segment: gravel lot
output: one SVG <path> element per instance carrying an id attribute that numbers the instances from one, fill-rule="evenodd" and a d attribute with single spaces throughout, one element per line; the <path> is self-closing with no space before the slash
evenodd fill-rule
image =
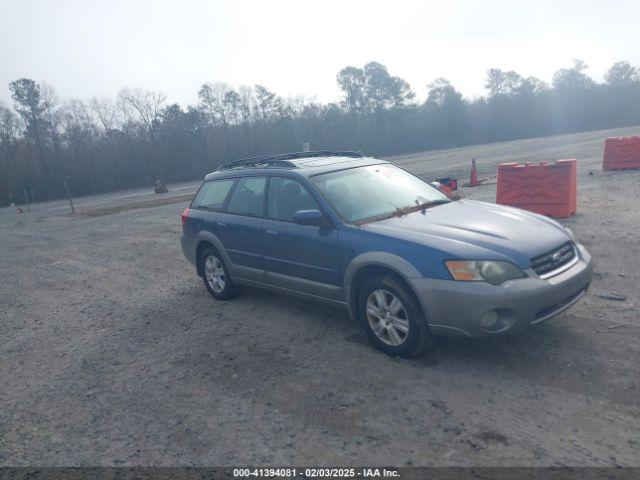
<path id="1" fill-rule="evenodd" d="M 0 465 L 242 465 L 246 464 L 437 465 L 640 465 L 640 213 L 640 172 L 603 173 L 600 166 L 604 137 L 640 133 L 640 127 L 494 144 L 398 157 L 394 160 L 428 179 L 450 174 L 468 178 L 470 158 L 476 156 L 481 178 L 494 173 L 497 162 L 573 158 L 579 159 L 579 213 L 566 222 L 594 255 L 596 272 L 590 293 L 568 312 L 520 336 L 480 340 L 440 339 L 428 356 L 413 360 L 391 359 L 368 345 L 364 333 L 342 311 L 248 288 L 237 300 L 222 303 L 212 300 L 179 249 L 180 214 L 194 185 L 172 187 L 173 204 L 150 207 L 154 194 L 138 191 L 77 200 L 80 215 L 68 216 L 65 201 L 40 204 L 19 216 L 10 207 L 0 211 Z M 495 180 L 475 189 L 461 189 L 461 196 L 494 201 Z M 600 297 L 607 294 L 623 295 L 623 301 Z"/>

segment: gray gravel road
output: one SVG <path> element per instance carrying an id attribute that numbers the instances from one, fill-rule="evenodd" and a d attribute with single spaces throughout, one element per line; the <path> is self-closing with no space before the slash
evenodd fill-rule
<path id="1" fill-rule="evenodd" d="M 596 273 L 591 292 L 569 312 L 520 336 L 483 340 L 439 340 L 430 354 L 414 361 L 389 358 L 369 346 L 362 331 L 341 311 L 249 288 L 235 301 L 218 303 L 209 296 L 179 249 L 180 218 L 186 202 L 100 215 L 61 216 L 58 203 L 35 205 L 35 212 L 18 217 L 12 209 L 0 209 L 0 465 L 148 465 L 338 464 L 347 465 L 640 465 L 640 238 L 640 172 L 600 173 L 603 137 L 610 135 L 640 133 L 639 128 L 495 144 L 399 157 L 396 161 L 430 179 L 449 173 L 467 177 L 471 155 L 477 158 L 481 177 L 493 173 L 498 162 L 576 157 L 579 161 L 579 212 L 566 222 L 595 255 Z M 494 201 L 495 184 L 489 183 L 477 189 L 462 189 L 462 196 Z M 99 205 L 127 206 L 130 199 L 106 198 Z M 598 295 L 614 293 L 626 297 L 623 301 L 609 300 Z M 89 198 L 81 210 L 88 214 L 94 206 Z"/>

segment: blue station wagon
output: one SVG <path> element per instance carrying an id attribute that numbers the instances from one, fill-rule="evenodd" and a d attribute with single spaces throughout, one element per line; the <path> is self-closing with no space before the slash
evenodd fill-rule
<path id="1" fill-rule="evenodd" d="M 552 219 L 522 210 L 470 200 L 452 200 L 437 189 L 394 164 L 352 152 L 319 151 L 260 157 L 232 162 L 209 174 L 182 217 L 183 232 L 181 243 L 186 258 L 193 263 L 208 292 L 219 301 L 237 297 L 243 284 L 314 300 L 319 300 L 346 308 L 351 317 L 362 324 L 373 344 L 390 355 L 408 357 L 423 353 L 437 334 L 476 337 L 518 332 L 554 316 L 571 306 L 586 292 L 592 277 L 592 258 L 571 232 Z"/>

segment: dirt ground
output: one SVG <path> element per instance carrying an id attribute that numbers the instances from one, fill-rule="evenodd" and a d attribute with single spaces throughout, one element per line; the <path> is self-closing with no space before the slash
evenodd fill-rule
<path id="1" fill-rule="evenodd" d="M 602 143 L 606 136 L 640 134 L 640 127 L 413 154 L 394 159 L 428 180 L 450 174 L 467 180 L 471 156 L 477 159 L 480 177 L 494 175 L 497 162 L 579 159 L 579 213 L 565 222 L 595 256 L 595 276 L 590 293 L 568 312 L 519 336 L 479 340 L 439 339 L 430 355 L 414 360 L 391 359 L 368 345 L 364 333 L 342 311 L 252 289 L 230 303 L 214 302 L 179 249 L 180 214 L 187 204 L 182 198 L 195 187 L 191 184 L 171 188 L 177 202 L 153 207 L 146 202 L 154 195 L 141 191 L 76 200 L 80 214 L 69 217 L 65 201 L 34 205 L 32 212 L 18 215 L 8 207 L 0 211 L 0 465 L 244 465 L 249 464 L 384 465 L 594 465 L 640 465 L 640 172 L 601 172 Z M 461 189 L 461 196 L 495 201 L 495 182 L 473 189 Z M 624 300 L 602 298 L 608 294 L 622 295 Z"/>

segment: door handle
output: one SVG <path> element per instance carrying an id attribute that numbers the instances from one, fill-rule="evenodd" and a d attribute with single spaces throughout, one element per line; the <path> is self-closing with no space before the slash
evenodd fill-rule
<path id="1" fill-rule="evenodd" d="M 269 229 L 267 229 L 266 232 L 269 235 L 276 236 L 280 234 L 277 231 Z"/>
<path id="2" fill-rule="evenodd" d="M 222 227 L 228 226 L 227 225 L 227 223 L 218 221 L 217 224 L 217 226 Z"/>

